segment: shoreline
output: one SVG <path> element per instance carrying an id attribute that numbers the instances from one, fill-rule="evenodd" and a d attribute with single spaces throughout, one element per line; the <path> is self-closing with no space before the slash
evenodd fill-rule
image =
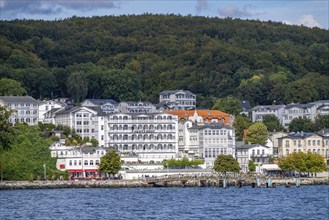
<path id="1" fill-rule="evenodd" d="M 212 178 L 190 179 L 151 179 L 135 180 L 98 180 L 94 181 L 90 180 L 81 180 L 77 181 L 65 180 L 61 181 L 57 180 L 51 181 L 35 181 L 31 182 L 27 181 L 6 181 L 0 183 L 0 190 L 30 189 L 49 189 L 72 188 L 137 188 L 160 187 L 223 187 L 223 178 Z M 257 182 L 256 178 L 252 179 L 240 179 L 230 178 L 227 179 L 228 187 L 250 187 Z M 306 185 L 329 185 L 329 177 L 323 178 L 299 178 L 300 184 L 301 186 Z M 289 187 L 291 186 L 296 187 L 296 178 L 271 178 L 272 188 L 279 186 L 286 186 L 289 182 Z M 262 178 L 261 180 L 261 187 L 266 187 L 268 179 Z"/>

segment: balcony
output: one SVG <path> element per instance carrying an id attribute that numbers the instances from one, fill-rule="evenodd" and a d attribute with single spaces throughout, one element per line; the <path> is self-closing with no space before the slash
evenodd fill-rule
<path id="1" fill-rule="evenodd" d="M 253 158 L 265 158 L 269 157 L 269 154 L 254 154 L 250 156 Z"/>

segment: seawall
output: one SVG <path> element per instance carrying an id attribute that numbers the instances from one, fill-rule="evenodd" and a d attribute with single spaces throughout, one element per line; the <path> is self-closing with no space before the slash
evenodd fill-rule
<path id="1" fill-rule="evenodd" d="M 215 178 L 193 179 L 154 179 L 150 179 L 138 180 L 102 180 L 92 181 L 88 180 L 72 181 L 35 181 L 31 182 L 25 181 L 6 181 L 0 183 L 0 190 L 27 189 L 44 189 L 67 188 L 124 188 L 147 187 L 223 187 L 223 179 Z M 228 187 L 241 186 L 239 187 L 248 186 L 252 186 L 257 182 L 256 178 L 252 179 L 237 179 L 232 178 L 227 179 Z M 329 180 L 326 176 L 326 178 L 300 178 L 300 185 L 329 185 Z M 296 184 L 296 178 L 285 178 L 283 179 L 271 178 L 271 182 L 276 186 L 285 186 L 288 184 L 292 186 Z M 259 180 L 264 188 L 268 180 L 269 179 L 263 178 Z"/>

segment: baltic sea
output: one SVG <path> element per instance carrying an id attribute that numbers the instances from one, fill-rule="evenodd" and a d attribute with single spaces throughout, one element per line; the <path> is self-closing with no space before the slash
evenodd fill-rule
<path id="1" fill-rule="evenodd" d="M 119 188 L 115 189 L 93 188 L 23 190 L 0 190 L 0 220 L 13 219 L 80 219 L 116 219 L 230 219 L 329 219 L 329 186 L 303 186 L 299 188 L 294 187 L 288 188 L 284 187 L 270 188 L 253 188 L 245 186 L 241 188 L 217 188 L 213 187 L 205 188 Z"/>

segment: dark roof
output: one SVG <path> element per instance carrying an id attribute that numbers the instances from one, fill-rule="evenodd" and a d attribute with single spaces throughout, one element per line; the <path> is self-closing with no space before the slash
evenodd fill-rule
<path id="1" fill-rule="evenodd" d="M 286 109 L 297 108 L 306 109 L 314 106 L 314 104 L 289 104 L 291 105 L 287 105 L 286 108 Z"/>
<path id="2" fill-rule="evenodd" d="M 322 129 L 315 134 L 317 134 L 323 137 L 324 137 L 328 138 L 329 136 L 329 128 L 325 128 L 323 129 Z"/>
<path id="3" fill-rule="evenodd" d="M 80 109 L 81 108 L 86 108 L 91 110 L 96 111 L 99 116 L 102 115 L 107 115 L 102 111 L 101 107 L 98 106 L 94 107 L 78 106 L 73 106 L 75 107 L 67 108 L 63 108 L 59 111 L 55 113 L 60 114 L 65 114 L 73 112 Z"/>
<path id="4" fill-rule="evenodd" d="M 189 95 L 196 95 L 191 92 L 187 90 L 166 90 L 159 93 L 161 95 L 174 94 L 178 92 L 183 92 Z"/>
<path id="5" fill-rule="evenodd" d="M 221 129 L 223 128 L 228 129 L 232 129 L 232 127 L 223 125 L 223 123 L 213 122 L 215 123 L 211 123 L 203 125 L 196 125 L 191 128 L 198 128 L 199 130 L 208 129 L 206 128 L 215 129 Z"/>
<path id="6" fill-rule="evenodd" d="M 252 109 L 253 111 L 261 109 L 273 110 L 277 110 L 285 106 L 286 105 L 265 105 L 263 106 L 256 106 Z"/>
<path id="7" fill-rule="evenodd" d="M 236 149 L 249 149 L 255 147 L 262 146 L 260 147 L 271 148 L 269 147 L 264 145 L 258 144 L 243 144 L 245 145 L 237 146 L 236 145 Z"/>
<path id="8" fill-rule="evenodd" d="M 106 103 L 110 103 L 114 105 L 118 104 L 117 103 L 115 100 L 111 99 L 86 99 L 89 101 L 95 104 L 96 105 L 102 105 Z"/>
<path id="9" fill-rule="evenodd" d="M 247 100 L 241 100 L 240 103 L 242 109 L 249 110 L 251 107 L 250 102 Z"/>
<path id="10" fill-rule="evenodd" d="M 27 103 L 28 102 L 33 102 L 37 103 L 39 102 L 30 96 L 0 96 L 0 100 L 1 100 L 6 103 L 17 102 Z"/>
<path id="11" fill-rule="evenodd" d="M 321 109 L 329 107 L 329 105 L 328 104 L 324 104 L 320 106 L 316 109 Z"/>
<path id="12" fill-rule="evenodd" d="M 290 133 L 286 136 L 279 138 L 278 139 L 288 138 L 295 139 L 299 139 L 309 137 L 313 135 L 317 135 L 316 133 L 310 132 L 292 132 L 294 133 Z"/>

